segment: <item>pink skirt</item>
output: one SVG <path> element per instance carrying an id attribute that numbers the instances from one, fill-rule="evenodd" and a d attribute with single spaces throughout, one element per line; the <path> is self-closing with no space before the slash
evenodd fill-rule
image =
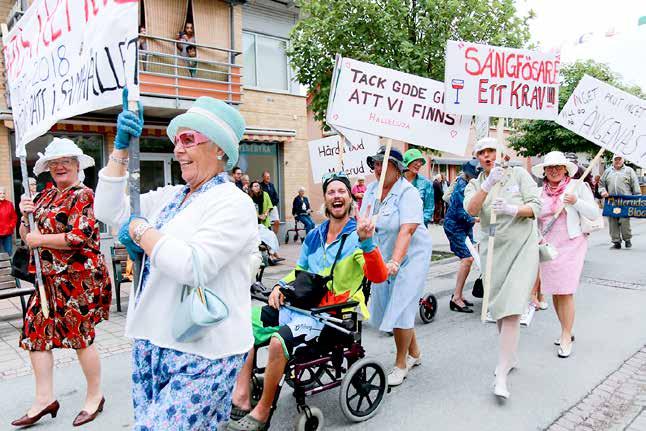
<path id="1" fill-rule="evenodd" d="M 583 234 L 570 240 L 567 229 L 566 211 L 563 211 L 546 237 L 547 241 L 558 250 L 558 256 L 553 260 L 541 263 L 540 268 L 541 292 L 545 294 L 560 295 L 574 294 L 579 285 L 585 258 L 587 251 L 587 235 Z M 542 214 L 541 221 L 545 220 Z"/>

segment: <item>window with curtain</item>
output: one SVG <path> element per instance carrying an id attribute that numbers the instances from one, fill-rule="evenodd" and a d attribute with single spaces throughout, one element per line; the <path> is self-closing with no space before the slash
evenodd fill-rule
<path id="1" fill-rule="evenodd" d="M 270 90 L 289 91 L 290 75 L 286 51 L 287 47 L 287 40 L 279 38 L 266 36 L 249 32 L 243 32 L 244 76 L 244 84 L 247 86 Z"/>

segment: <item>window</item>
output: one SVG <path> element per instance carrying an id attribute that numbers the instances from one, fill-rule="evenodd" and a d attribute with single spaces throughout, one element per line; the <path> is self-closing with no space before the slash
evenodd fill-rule
<path id="1" fill-rule="evenodd" d="M 287 40 L 248 32 L 243 32 L 244 78 L 244 85 L 250 87 L 254 87 L 271 90 L 289 91 L 290 74 L 287 55 L 286 56 Z"/>

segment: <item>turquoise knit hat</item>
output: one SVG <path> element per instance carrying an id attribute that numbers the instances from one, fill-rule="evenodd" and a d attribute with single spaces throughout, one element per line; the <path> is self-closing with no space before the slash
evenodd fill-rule
<path id="1" fill-rule="evenodd" d="M 225 170 L 230 170 L 237 164 L 239 156 L 239 143 L 243 136 L 245 129 L 245 122 L 243 117 L 235 108 L 220 100 L 204 96 L 197 99 L 191 108 L 174 118 L 167 127 L 167 136 L 174 142 L 177 131 L 181 128 L 187 128 L 203 134 L 224 151 L 228 158 Z"/>

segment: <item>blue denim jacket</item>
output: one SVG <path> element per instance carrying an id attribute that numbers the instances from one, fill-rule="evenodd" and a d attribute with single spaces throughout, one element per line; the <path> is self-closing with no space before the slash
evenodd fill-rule
<path id="1" fill-rule="evenodd" d="M 434 196 L 433 183 L 428 179 L 421 174 L 417 174 L 416 178 L 412 181 L 412 185 L 418 189 L 421 199 L 423 203 L 423 208 L 424 224 L 427 225 L 432 221 L 433 217 L 435 203 L 434 202 Z"/>

